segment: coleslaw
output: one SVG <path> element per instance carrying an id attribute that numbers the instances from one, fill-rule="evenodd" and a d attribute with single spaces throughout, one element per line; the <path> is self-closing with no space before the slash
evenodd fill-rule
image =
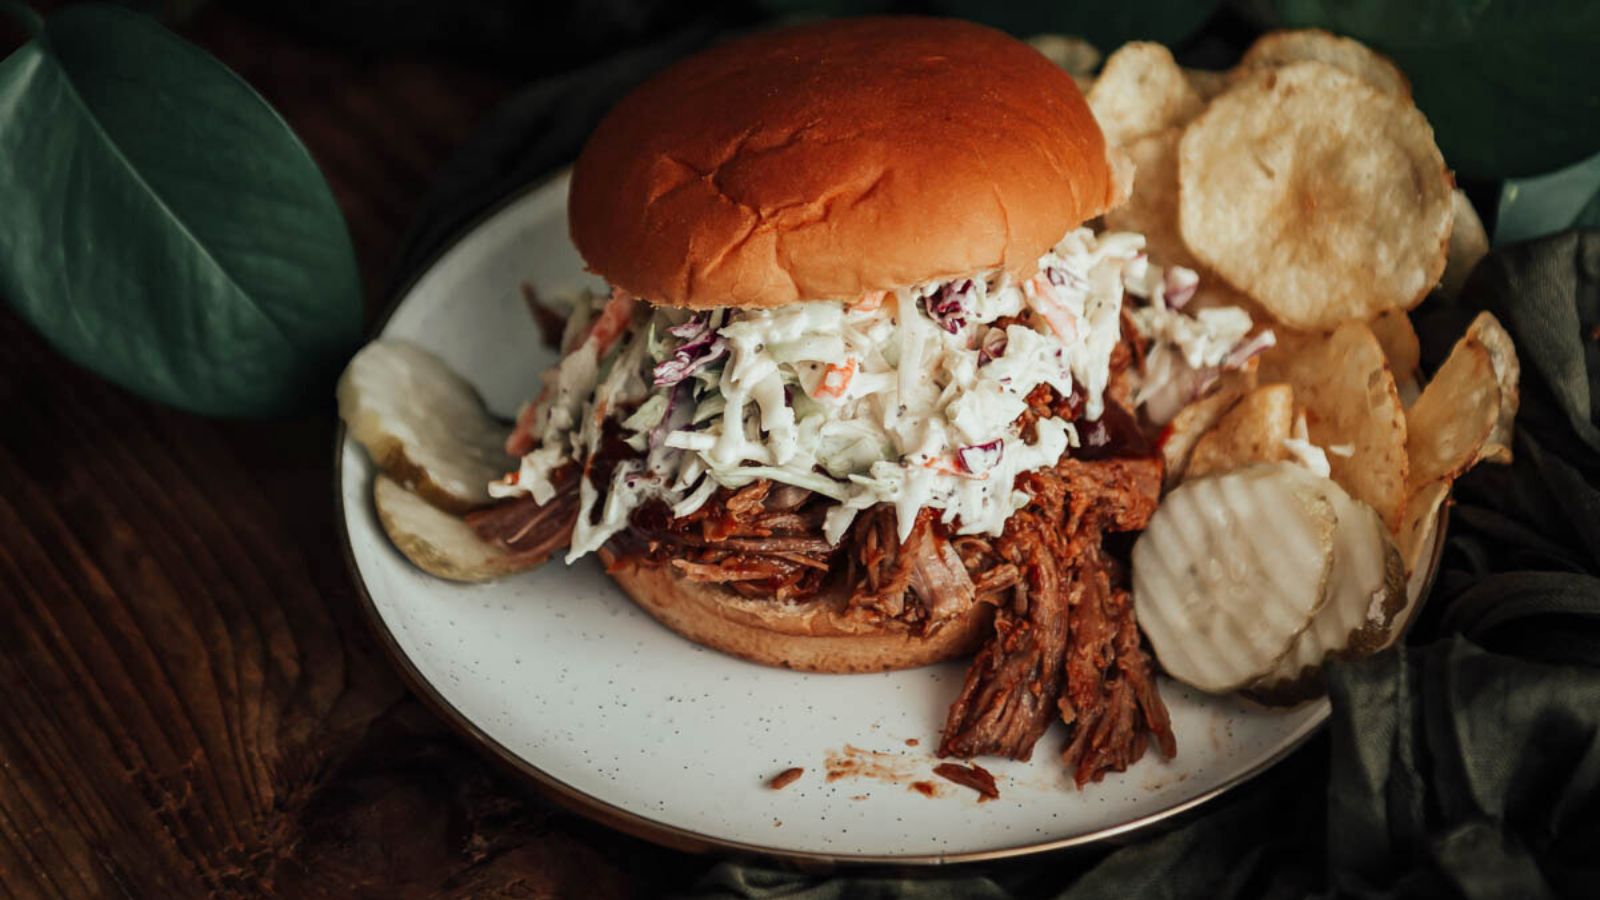
<path id="1" fill-rule="evenodd" d="M 1038 274 L 1024 282 L 998 271 L 843 300 L 810 301 L 769 309 L 688 310 L 652 306 L 622 292 L 584 298 L 569 323 L 564 359 L 546 374 L 539 398 L 519 416 L 519 429 L 534 440 L 516 472 L 489 486 L 495 498 L 528 494 L 541 504 L 554 494 L 554 472 L 566 465 L 581 464 L 580 513 L 567 561 L 592 553 L 627 525 L 630 514 L 646 501 L 661 500 L 679 517 L 697 511 L 719 487 L 738 488 L 761 478 L 802 488 L 831 499 L 823 536 L 836 545 L 859 512 L 882 502 L 894 505 L 901 541 L 908 537 L 920 509 L 933 509 L 956 533 L 1000 535 L 1006 520 L 1030 498 L 1013 486 L 1018 474 L 1053 465 L 1079 443 L 1071 421 L 1041 417 L 1026 436 L 1018 422 L 1034 389 L 1046 384 L 1064 398 L 1077 388 L 1090 421 L 1101 416 L 1113 352 L 1121 337 L 1124 292 L 1149 298 L 1151 277 L 1169 278 L 1145 259 L 1141 235 L 1078 228 L 1040 258 Z M 1249 327 L 1249 316 L 1236 309 L 1190 325 L 1146 313 L 1162 303 L 1156 302 L 1131 312 L 1160 346 L 1198 347 L 1197 362 L 1216 366 Z M 602 493 L 589 469 L 609 420 L 638 456 L 617 463 Z"/>

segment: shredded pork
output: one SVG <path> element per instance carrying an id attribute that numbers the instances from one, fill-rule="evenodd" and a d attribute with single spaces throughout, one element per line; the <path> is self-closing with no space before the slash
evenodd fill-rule
<path id="1" fill-rule="evenodd" d="M 579 509 L 579 471 L 573 465 L 557 472 L 554 481 L 556 495 L 545 505 L 537 504 L 531 496 L 522 496 L 467 514 L 466 521 L 482 539 L 504 548 L 512 554 L 530 559 L 546 559 L 569 544 Z"/>
<path id="2" fill-rule="evenodd" d="M 957 616 L 969 609 L 976 596 L 975 584 L 943 528 L 930 510 L 923 509 L 904 544 L 897 539 L 895 514 L 891 506 L 881 505 L 869 509 L 848 532 L 844 544 L 847 564 L 846 581 L 850 588 L 848 610 L 871 619 L 898 619 L 919 628 Z"/>
<path id="3" fill-rule="evenodd" d="M 820 537 L 826 499 L 808 494 L 797 503 L 792 491 L 774 491 L 772 483 L 761 479 L 737 490 L 721 490 L 689 516 L 673 517 L 669 507 L 659 501 L 648 502 L 633 514 L 630 528 L 613 539 L 620 556 L 636 555 L 660 564 L 670 565 L 691 581 L 722 584 L 748 597 L 769 597 L 780 602 L 808 599 L 825 588 L 837 550 Z"/>
<path id="4" fill-rule="evenodd" d="M 1025 760 L 1054 717 L 1064 678 L 1063 664 L 1068 638 L 1068 607 L 1060 558 L 1052 551 L 1048 520 L 1025 507 L 1010 519 L 1005 533 L 993 546 L 999 557 L 1021 573 L 1000 603 L 994 621 L 995 634 L 970 665 L 963 688 L 949 712 L 939 752 L 941 756 L 971 757 L 991 754 Z"/>
<path id="5" fill-rule="evenodd" d="M 983 601 L 995 605 L 994 634 L 978 653 L 949 712 L 939 750 L 941 756 L 967 758 L 992 755 L 1027 760 L 1040 737 L 1058 719 L 1069 727 L 1062 759 L 1080 787 L 1133 764 L 1153 742 L 1163 757 L 1176 753 L 1170 723 L 1138 632 L 1121 564 L 1104 548 L 1104 535 L 1141 529 L 1156 509 L 1162 469 L 1128 413 L 1113 401 L 1096 423 L 1079 423 L 1088 443 L 1055 467 L 1019 475 L 1015 485 L 1031 499 L 1009 519 L 1000 537 L 956 536 L 928 509 L 921 511 L 905 542 L 898 539 L 894 508 L 883 504 L 863 511 L 836 547 L 821 538 L 828 499 L 798 488 L 759 480 L 739 489 L 720 489 L 693 513 L 676 518 L 661 500 L 643 503 L 609 545 L 617 555 L 671 566 L 690 581 L 721 584 L 744 596 L 783 602 L 806 601 L 831 588 L 843 588 L 848 613 L 874 621 L 897 620 L 919 634 Z M 551 553 L 568 543 L 578 514 L 577 469 L 562 473 L 556 498 L 541 507 L 525 496 L 469 515 L 468 522 L 486 539 L 517 553 Z M 1040 417 L 1077 418 L 1082 399 L 1043 390 L 1030 397 L 1023 427 Z M 622 451 L 614 440 L 594 469 L 607 474 Z"/>

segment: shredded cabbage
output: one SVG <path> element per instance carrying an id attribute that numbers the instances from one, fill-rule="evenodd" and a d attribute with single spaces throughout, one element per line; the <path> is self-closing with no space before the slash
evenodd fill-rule
<path id="1" fill-rule="evenodd" d="M 724 309 L 701 313 L 637 304 L 629 332 L 598 361 L 588 339 L 559 364 L 535 410 L 539 448 L 523 458 L 517 478 L 491 484 L 493 496 L 510 496 L 550 485 L 555 469 L 593 456 L 606 418 L 617 418 L 627 443 L 646 457 L 618 464 L 597 510 L 600 492 L 586 471 L 580 485 L 580 514 L 568 561 L 593 551 L 625 526 L 633 509 L 659 498 L 679 517 L 696 511 L 719 487 L 737 488 L 759 477 L 803 488 L 836 500 L 825 519 L 825 537 L 836 544 L 858 512 L 880 503 L 893 504 L 903 541 L 921 509 L 932 509 L 960 534 L 997 534 L 1028 497 L 1013 486 L 1018 474 L 1053 465 L 1078 442 L 1072 423 L 1052 418 L 1037 421 L 1029 442 L 1016 424 L 1029 393 L 1042 383 L 1067 396 L 1077 387 L 1090 420 L 1100 416 L 1112 352 L 1119 341 L 1124 290 L 1150 278 L 1141 235 L 1093 232 L 1075 229 L 1040 260 L 1039 274 L 1022 283 L 1002 271 L 908 287 L 850 304 L 837 300 L 796 303 L 772 309 Z M 1203 311 L 1198 328 L 1149 319 L 1152 328 L 1180 342 L 1197 343 L 1191 331 L 1213 342 L 1197 349 L 1197 361 L 1215 365 L 1249 327 L 1224 311 Z M 991 324 L 1029 309 L 1041 326 Z M 606 299 L 595 297 L 585 317 L 597 319 Z"/>
<path id="2" fill-rule="evenodd" d="M 1290 454 L 1291 460 L 1317 475 L 1325 478 L 1331 476 L 1331 469 L 1328 457 L 1329 453 L 1347 458 L 1353 456 L 1354 448 L 1350 445 L 1332 445 L 1325 448 L 1317 446 L 1310 440 L 1305 412 L 1301 411 L 1296 417 L 1293 423 L 1290 437 L 1283 440 L 1283 444 Z"/>
<path id="3" fill-rule="evenodd" d="M 1251 357 L 1275 345 L 1275 334 L 1269 329 L 1251 335 L 1254 324 L 1247 310 L 1236 307 L 1213 307 L 1189 311 L 1186 306 L 1199 287 L 1199 275 L 1192 270 L 1177 266 L 1166 268 L 1152 264 L 1142 254 L 1124 269 L 1123 278 L 1128 295 L 1144 302 L 1129 303 L 1128 317 L 1136 332 L 1149 342 L 1142 369 L 1136 373 L 1134 403 L 1154 424 L 1166 424 L 1184 407 L 1217 383 L 1220 371 L 1242 367 Z"/>

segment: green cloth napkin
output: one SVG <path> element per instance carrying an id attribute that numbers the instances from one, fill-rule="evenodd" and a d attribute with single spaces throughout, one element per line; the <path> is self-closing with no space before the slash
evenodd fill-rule
<path id="1" fill-rule="evenodd" d="M 1329 670 L 1333 716 L 1326 736 L 1175 830 L 1120 848 L 923 873 L 888 874 L 845 869 L 830 875 L 805 874 L 767 865 L 724 862 L 711 868 L 688 895 L 707 898 L 1064 898 L 1307 896 L 1395 897 L 1400 896 L 1535 897 L 1600 895 L 1600 426 L 1600 233 L 1571 233 L 1495 252 L 1478 267 L 1458 304 L 1434 299 L 1415 316 L 1427 366 L 1437 366 L 1476 311 L 1490 309 L 1514 335 L 1524 373 L 1514 463 L 1480 466 L 1458 483 L 1441 573 L 1406 646 Z"/>

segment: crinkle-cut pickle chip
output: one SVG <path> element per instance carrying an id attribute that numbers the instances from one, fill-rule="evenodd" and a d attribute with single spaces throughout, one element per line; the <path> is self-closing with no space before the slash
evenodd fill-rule
<path id="1" fill-rule="evenodd" d="M 1280 67 L 1295 63 L 1313 61 L 1330 65 L 1358 78 L 1380 91 L 1401 98 L 1410 98 L 1410 85 L 1402 72 L 1392 61 L 1357 41 L 1319 29 L 1303 29 L 1269 32 L 1258 39 L 1245 53 L 1235 71 L 1235 77 L 1246 77 L 1259 69 Z"/>
<path id="2" fill-rule="evenodd" d="M 340 379 L 337 392 L 340 413 L 352 437 L 365 447 L 380 470 L 443 510 L 460 514 L 491 503 L 486 486 L 514 465 L 503 449 L 510 427 L 490 416 L 476 390 L 432 353 L 405 341 L 384 339 L 369 344 L 354 356 Z"/>
<path id="3" fill-rule="evenodd" d="M 1336 520 L 1334 507 L 1317 484 L 1324 480 L 1291 463 L 1269 463 L 1182 484 L 1166 497 L 1132 550 L 1135 615 L 1166 673 L 1201 690 L 1220 693 L 1238 689 L 1273 670 L 1321 607 L 1332 565 Z"/>
<path id="4" fill-rule="evenodd" d="M 1513 341 L 1494 315 L 1485 311 L 1478 314 L 1470 325 L 1464 337 L 1477 341 L 1489 355 L 1500 392 L 1498 414 L 1495 426 L 1479 455 L 1479 460 L 1507 464 L 1513 460 L 1511 447 L 1515 418 L 1520 405 L 1520 364 Z"/>
<path id="5" fill-rule="evenodd" d="M 1293 386 L 1296 402 L 1306 409 L 1309 440 L 1320 447 L 1344 446 L 1353 451 L 1348 455 L 1328 453 L 1331 477 L 1351 495 L 1374 508 L 1391 531 L 1398 528 L 1403 518 L 1408 479 L 1407 418 L 1383 351 L 1371 329 L 1363 322 L 1346 322 L 1328 335 L 1288 334 L 1281 336 L 1279 344 L 1261 356 L 1260 383 L 1284 382 Z"/>
<path id="6" fill-rule="evenodd" d="M 1184 406 L 1164 429 L 1160 443 L 1164 461 L 1164 484 L 1168 489 L 1182 480 L 1195 445 L 1214 424 L 1236 404 L 1238 400 L 1256 386 L 1259 360 L 1253 358 L 1243 368 L 1224 373 L 1212 392 Z"/>
<path id="7" fill-rule="evenodd" d="M 1251 685 L 1251 693 L 1259 699 L 1272 704 L 1294 704 L 1324 693 L 1323 665 L 1329 658 L 1353 658 L 1373 654 L 1388 643 L 1393 630 L 1403 623 L 1399 616 L 1406 607 L 1406 571 L 1401 557 L 1374 509 L 1352 498 L 1333 481 L 1323 479 L 1324 495 L 1332 502 L 1338 523 L 1333 548 L 1332 574 L 1327 584 L 1325 603 L 1272 671 Z"/>
<path id="8" fill-rule="evenodd" d="M 1458 341 L 1445 361 L 1408 412 L 1408 432 L 1409 482 L 1416 486 L 1439 480 L 1453 480 L 1477 462 L 1500 421 L 1500 389 L 1489 352 L 1478 340 L 1466 335 Z"/>
<path id="9" fill-rule="evenodd" d="M 1208 267 L 1267 308 L 1279 321 L 1297 328 L 1328 329 L 1348 319 L 1367 320 L 1386 310 L 1413 307 L 1439 281 L 1452 219 L 1451 181 L 1427 121 L 1415 107 L 1325 63 L 1306 62 L 1260 71 L 1215 100 L 1186 130 L 1179 146 L 1179 222 L 1185 245 Z"/>
<path id="10" fill-rule="evenodd" d="M 459 517 L 443 511 L 387 476 L 379 474 L 374 481 L 374 504 L 381 525 L 393 544 L 417 567 L 434 576 L 459 582 L 482 582 L 534 567 L 540 561 L 514 555 L 484 541 Z"/>
<path id="11" fill-rule="evenodd" d="M 1087 95 L 1086 99 L 1108 143 L 1121 146 L 1136 138 L 1171 127 L 1186 124 L 1202 111 L 1204 102 L 1165 46 L 1147 42 L 1129 42 L 1111 55 Z"/>

